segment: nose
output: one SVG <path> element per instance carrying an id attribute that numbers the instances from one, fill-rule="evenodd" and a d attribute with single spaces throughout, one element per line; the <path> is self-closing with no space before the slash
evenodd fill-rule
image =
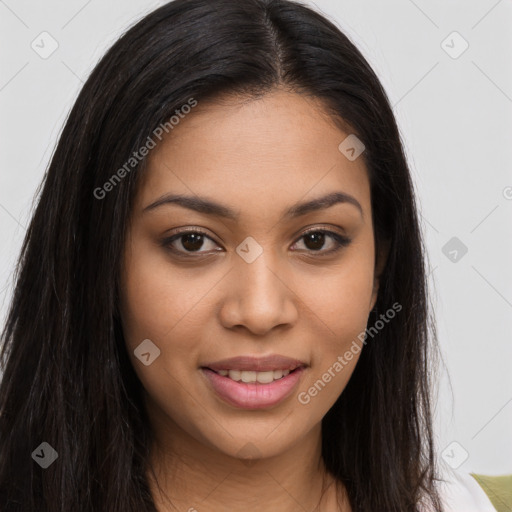
<path id="1" fill-rule="evenodd" d="M 223 326 L 230 329 L 239 328 L 245 328 L 255 335 L 262 336 L 278 326 L 289 327 L 296 323 L 298 318 L 297 297 L 293 290 L 291 280 L 281 267 L 276 264 L 274 259 L 271 263 L 264 252 L 250 264 L 239 257 L 234 263 L 235 267 L 229 275 L 229 280 L 220 313 L 220 319 Z"/>

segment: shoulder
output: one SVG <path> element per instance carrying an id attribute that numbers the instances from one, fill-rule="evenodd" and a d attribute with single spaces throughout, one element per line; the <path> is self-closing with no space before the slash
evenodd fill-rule
<path id="1" fill-rule="evenodd" d="M 444 512 L 497 512 L 486 493 L 475 478 L 470 473 L 448 469 L 444 469 L 442 475 L 442 480 L 438 482 L 438 489 L 444 508 Z"/>

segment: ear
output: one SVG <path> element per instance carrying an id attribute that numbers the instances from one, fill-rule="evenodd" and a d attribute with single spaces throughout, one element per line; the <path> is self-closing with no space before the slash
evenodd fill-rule
<path id="1" fill-rule="evenodd" d="M 387 262 L 391 243 L 390 239 L 384 239 L 379 244 L 379 251 L 376 257 L 374 275 L 374 281 L 371 300 L 370 306 L 370 310 L 373 309 L 377 301 L 378 293 L 380 282 L 380 278 Z"/>

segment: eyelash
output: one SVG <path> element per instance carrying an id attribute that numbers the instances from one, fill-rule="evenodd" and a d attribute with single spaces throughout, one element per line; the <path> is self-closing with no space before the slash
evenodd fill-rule
<path id="1" fill-rule="evenodd" d="M 326 251 L 320 251 L 308 250 L 308 252 L 320 257 L 329 256 L 336 253 L 350 244 L 352 240 L 349 238 L 329 230 L 318 228 L 312 228 L 302 233 L 302 235 L 298 238 L 294 244 L 299 241 L 307 235 L 313 233 L 322 233 L 328 235 L 336 242 L 337 246 L 333 249 Z M 203 254 L 202 252 L 184 251 L 178 250 L 171 246 L 174 241 L 187 234 L 198 234 L 204 236 L 215 243 L 215 241 L 204 231 L 198 228 L 185 229 L 161 241 L 163 247 L 174 253 L 186 258 L 196 258 Z"/>

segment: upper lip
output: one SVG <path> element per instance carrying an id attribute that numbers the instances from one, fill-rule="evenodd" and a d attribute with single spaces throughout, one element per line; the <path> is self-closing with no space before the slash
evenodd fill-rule
<path id="1" fill-rule="evenodd" d="M 260 372 L 274 370 L 293 370 L 297 368 L 307 366 L 304 362 L 299 360 L 281 355 L 272 355 L 261 357 L 256 357 L 255 356 L 239 356 L 209 363 L 201 366 L 204 368 L 208 368 L 215 371 L 225 370 L 256 371 Z"/>

